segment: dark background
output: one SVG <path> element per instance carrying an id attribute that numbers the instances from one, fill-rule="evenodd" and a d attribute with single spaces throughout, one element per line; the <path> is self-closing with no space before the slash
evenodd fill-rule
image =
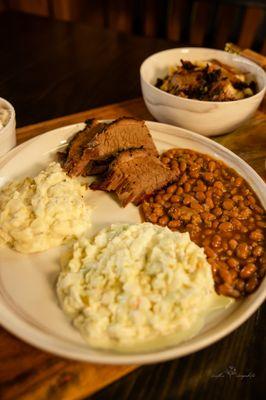
<path id="1" fill-rule="evenodd" d="M 0 9 L 12 10 L 44 16 L 50 19 L 69 21 L 81 21 L 92 27 L 99 29 L 103 28 L 115 31 L 136 34 L 144 36 L 166 38 L 183 44 L 212 46 L 218 48 L 223 48 L 226 41 L 231 41 L 245 48 L 251 48 L 262 53 L 266 53 L 266 42 L 265 37 L 266 33 L 266 0 L 260 0 L 124 0 L 0 0 Z"/>

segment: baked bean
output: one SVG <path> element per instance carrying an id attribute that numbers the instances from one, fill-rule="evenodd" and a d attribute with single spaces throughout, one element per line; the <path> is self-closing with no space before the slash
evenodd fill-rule
<path id="1" fill-rule="evenodd" d="M 214 235 L 212 239 L 212 246 L 216 248 L 221 246 L 222 240 L 221 236 L 217 235 Z"/>
<path id="2" fill-rule="evenodd" d="M 160 217 L 158 221 L 159 225 L 164 226 L 166 226 L 169 220 L 169 217 L 167 215 L 163 215 L 165 216 Z"/>
<path id="3" fill-rule="evenodd" d="M 201 215 L 202 219 L 206 221 L 211 221 L 215 219 L 216 219 L 215 215 L 212 214 L 208 212 L 202 212 Z"/>
<path id="4" fill-rule="evenodd" d="M 241 243 L 237 246 L 236 251 L 236 253 L 238 257 L 242 259 L 246 259 L 248 257 L 249 253 L 249 249 L 247 243 Z"/>
<path id="5" fill-rule="evenodd" d="M 256 266 L 254 264 L 250 263 L 248 264 L 246 264 L 244 268 L 240 271 L 240 276 L 242 279 L 246 279 L 250 278 L 251 274 L 252 276 L 253 274 L 256 270 Z"/>
<path id="6" fill-rule="evenodd" d="M 263 248 L 261 246 L 257 246 L 255 247 L 254 247 L 253 251 L 253 255 L 256 257 L 260 257 L 263 253 Z"/>
<path id="7" fill-rule="evenodd" d="M 154 214 L 158 215 L 156 216 L 159 217 L 164 215 L 164 210 L 162 208 L 156 207 L 154 210 Z"/>
<path id="8" fill-rule="evenodd" d="M 245 286 L 245 282 L 243 280 L 239 279 L 237 281 L 236 279 L 235 285 L 236 289 L 240 291 L 241 292 L 244 290 Z"/>
<path id="9" fill-rule="evenodd" d="M 233 218 L 237 218 L 239 214 L 239 213 L 237 208 L 233 208 L 232 210 L 231 208 L 229 215 Z"/>
<path id="10" fill-rule="evenodd" d="M 243 181 L 243 178 L 239 177 L 237 177 L 234 183 L 236 187 L 237 186 L 238 187 L 242 185 Z"/>
<path id="11" fill-rule="evenodd" d="M 174 230 L 179 228 L 180 226 L 180 221 L 178 220 L 172 220 L 168 222 L 168 226 L 169 228 Z"/>
<path id="12" fill-rule="evenodd" d="M 175 192 L 177 188 L 177 184 L 174 184 L 170 185 L 167 189 L 167 193 L 173 194 Z"/>
<path id="13" fill-rule="evenodd" d="M 238 202 L 243 201 L 244 197 L 243 199 L 243 196 L 239 195 L 234 195 L 232 198 L 232 199 L 234 202 Z"/>
<path id="14" fill-rule="evenodd" d="M 230 257 L 229 259 L 228 257 L 227 263 L 230 267 L 234 269 L 238 268 L 239 264 L 239 262 L 236 258 Z"/>
<path id="15" fill-rule="evenodd" d="M 222 231 L 231 231 L 233 230 L 233 226 L 232 223 L 228 222 L 223 222 L 219 225 L 219 229 Z"/>
<path id="16" fill-rule="evenodd" d="M 265 230 L 266 226 L 266 222 L 262 221 L 263 222 L 258 221 L 260 222 L 257 222 L 257 226 L 261 228 L 264 228 Z"/>
<path id="17" fill-rule="evenodd" d="M 262 241 L 264 238 L 264 236 L 261 230 L 257 229 L 257 230 L 252 231 L 249 236 L 250 239 L 257 241 Z"/>
<path id="18" fill-rule="evenodd" d="M 251 277 L 247 282 L 245 286 L 245 289 L 248 293 L 252 293 L 256 288 L 258 284 L 258 281 L 256 277 Z"/>
<path id="19" fill-rule="evenodd" d="M 218 289 L 218 292 L 222 295 L 231 297 L 235 298 L 239 298 L 240 296 L 240 292 L 232 287 L 230 284 L 225 283 L 220 285 L 219 285 L 217 289 Z"/>
<path id="20" fill-rule="evenodd" d="M 208 238 L 205 238 L 202 243 L 204 247 L 205 249 L 205 247 L 210 245 L 211 240 L 208 236 Z"/>
<path id="21" fill-rule="evenodd" d="M 207 189 L 206 185 L 200 180 L 197 181 L 197 186 L 195 187 L 194 188 L 195 191 L 198 191 L 205 192 Z"/>
<path id="22" fill-rule="evenodd" d="M 223 212 L 221 208 L 219 207 L 215 207 L 212 212 L 214 213 L 212 214 L 214 214 L 218 217 L 222 215 Z"/>
<path id="23" fill-rule="evenodd" d="M 179 203 L 181 201 L 181 197 L 178 195 L 172 195 L 170 199 L 170 202 L 173 203 Z"/>
<path id="24" fill-rule="evenodd" d="M 203 211 L 203 207 L 197 202 L 196 201 L 192 201 L 191 203 L 191 207 L 194 211 L 195 210 L 199 212 L 202 212 Z"/>
<path id="25" fill-rule="evenodd" d="M 184 221 L 190 221 L 192 217 L 192 214 L 188 211 L 182 210 L 181 212 L 180 219 Z"/>
<path id="26" fill-rule="evenodd" d="M 210 172 L 213 172 L 214 171 L 216 167 L 216 163 L 214 161 L 210 161 L 208 164 L 208 170 L 209 168 Z"/>
<path id="27" fill-rule="evenodd" d="M 180 179 L 179 183 L 182 185 L 183 184 L 188 180 L 188 176 L 185 174 L 184 173 Z"/>
<path id="28" fill-rule="evenodd" d="M 191 186 L 187 181 L 184 185 L 184 192 L 189 193 L 191 190 Z"/>
<path id="29" fill-rule="evenodd" d="M 154 213 L 150 214 L 149 218 L 148 216 L 149 221 L 155 224 L 156 224 L 158 220 L 158 216 Z"/>
<path id="30" fill-rule="evenodd" d="M 224 190 L 224 186 L 222 182 L 220 181 L 215 181 L 213 186 L 215 186 L 213 187 L 223 191 Z"/>
<path id="31" fill-rule="evenodd" d="M 242 226 L 240 230 L 241 230 L 242 233 L 247 233 L 248 232 L 248 228 L 244 226 Z"/>
<path id="32" fill-rule="evenodd" d="M 206 206 L 210 209 L 213 209 L 214 205 L 213 200 L 209 197 L 205 199 L 207 200 L 205 202 Z"/>
<path id="33" fill-rule="evenodd" d="M 164 202 L 163 198 L 161 194 L 157 194 L 155 197 L 155 199 L 156 203 L 163 204 Z"/>
<path id="34" fill-rule="evenodd" d="M 246 208 L 242 210 L 241 211 L 238 215 L 238 217 L 240 220 L 243 219 L 247 219 L 252 213 L 252 211 L 248 208 Z"/>
<path id="35" fill-rule="evenodd" d="M 162 197 L 163 201 L 168 201 L 171 197 L 172 195 L 170 193 L 166 193 L 162 195 Z"/>
<path id="36" fill-rule="evenodd" d="M 170 158 L 166 157 L 162 157 L 161 161 L 162 161 L 163 164 L 169 164 L 170 160 Z"/>
<path id="37" fill-rule="evenodd" d="M 229 241 L 229 245 L 232 250 L 233 250 L 237 247 L 238 243 L 235 239 L 230 239 Z"/>
<path id="38" fill-rule="evenodd" d="M 199 171 L 200 167 L 200 165 L 196 163 L 194 163 L 190 165 L 190 172 Z"/>
<path id="39" fill-rule="evenodd" d="M 256 204 L 256 201 L 254 197 L 252 196 L 247 196 L 247 200 L 246 201 L 247 205 L 254 204 L 252 205 Z"/>
<path id="40" fill-rule="evenodd" d="M 214 222 L 213 220 L 212 227 L 214 229 L 216 229 L 218 227 L 219 223 L 216 219 Z"/>
<path id="41" fill-rule="evenodd" d="M 219 271 L 219 273 L 224 282 L 228 283 L 230 285 L 232 284 L 233 280 L 230 272 L 225 268 L 220 268 Z"/>
<path id="42" fill-rule="evenodd" d="M 205 200 L 205 196 L 204 192 L 199 191 L 195 193 L 197 194 L 195 195 L 198 201 L 199 200 L 201 202 L 203 202 Z"/>
<path id="43" fill-rule="evenodd" d="M 241 230 L 242 226 L 242 224 L 238 219 L 234 218 L 233 219 L 232 217 L 231 222 L 233 226 L 234 230 Z"/>
<path id="44" fill-rule="evenodd" d="M 191 221 L 192 223 L 197 225 L 201 223 L 202 221 L 202 220 L 199 214 L 195 214 L 193 215 L 192 216 Z"/>
<path id="45" fill-rule="evenodd" d="M 181 213 L 180 208 L 176 206 L 173 206 L 169 208 L 168 211 L 168 215 L 172 217 L 174 219 L 178 219 Z"/>
<path id="46" fill-rule="evenodd" d="M 182 161 L 180 163 L 180 167 L 179 167 L 181 172 L 185 172 L 185 171 L 187 167 L 187 166 L 186 162 Z"/>
<path id="47" fill-rule="evenodd" d="M 174 160 L 174 161 L 171 162 L 171 168 L 175 173 L 178 177 L 180 174 L 179 166 L 178 162 Z"/>
<path id="48" fill-rule="evenodd" d="M 214 178 L 213 174 L 210 172 L 204 172 L 206 173 L 202 173 L 204 174 L 202 175 L 205 181 L 210 182 L 212 182 Z"/>
<path id="49" fill-rule="evenodd" d="M 234 206 L 234 202 L 232 200 L 228 199 L 224 201 L 223 204 L 223 208 L 227 210 L 231 210 Z"/>
<path id="50" fill-rule="evenodd" d="M 207 257 L 215 259 L 217 256 L 217 255 L 214 250 L 210 249 L 212 248 L 208 246 L 205 246 L 205 252 L 207 256 Z"/>

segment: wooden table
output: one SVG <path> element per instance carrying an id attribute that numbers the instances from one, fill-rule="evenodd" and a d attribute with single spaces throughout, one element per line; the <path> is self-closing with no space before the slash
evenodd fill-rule
<path id="1" fill-rule="evenodd" d="M 92 400 L 125 399 L 133 400 L 174 399 L 257 399 L 262 398 L 264 383 L 263 361 L 265 360 L 265 306 L 259 309 L 246 323 L 221 341 L 199 352 L 177 360 L 150 366 L 140 367 L 133 366 L 123 367 L 98 366 L 65 360 L 31 347 L 0 328 L 0 399 L 48 399 L 82 399 L 102 387 L 133 370 L 130 374 L 91 396 Z M 15 65 L 8 67 L 6 60 L 1 58 L 0 69 L 0 95 L 9 98 L 16 106 L 19 125 L 24 125 L 44 119 L 70 113 L 102 103 L 115 101 L 115 96 L 133 97 L 139 93 L 139 87 L 127 80 L 129 88 L 123 84 L 117 88 L 117 81 L 109 82 L 115 67 L 122 71 L 121 61 L 128 50 L 132 49 L 131 61 L 127 63 L 127 76 L 137 76 L 138 52 L 144 59 L 144 54 L 151 53 L 167 46 L 166 42 L 149 39 L 134 38 L 102 32 L 98 34 L 82 25 L 49 22 L 40 18 L 8 15 L 5 20 L 0 16 L 0 33 L 6 33 L 11 23 L 11 49 L 5 44 L 0 48 L 0 52 L 15 62 L 14 48 L 18 48 L 19 59 Z M 243 158 L 265 177 L 266 137 L 266 120 L 263 112 L 258 112 L 255 117 L 236 132 L 216 139 Z M 18 142 L 22 142 L 45 131 L 90 117 L 107 118 L 130 115 L 146 119 L 152 119 L 141 99 L 137 99 L 95 109 L 66 117 L 18 129 Z M 73 43 L 77 45 L 76 54 L 81 57 L 74 63 L 57 66 L 73 48 Z M 112 59 L 112 51 L 118 56 L 113 58 L 111 72 L 106 75 L 100 65 L 106 55 L 103 51 L 107 51 L 107 58 Z M 84 76 L 77 76 L 83 67 L 90 69 L 93 63 L 96 75 L 87 81 Z M 79 46 L 85 36 L 87 47 L 92 51 L 94 57 L 84 66 L 84 43 Z M 54 78 L 49 61 L 52 53 L 56 80 L 51 78 L 50 86 L 45 90 L 49 75 Z M 94 99 L 97 77 L 104 94 L 97 91 Z M 102 44 L 101 51 L 97 46 L 105 37 L 109 45 Z M 100 59 L 94 60 L 98 54 L 105 54 Z M 24 43 L 28 43 L 28 48 L 19 48 Z M 107 47 L 113 49 L 108 54 Z M 60 84 L 60 72 L 63 76 Z M 27 62 L 26 55 L 31 59 Z"/>

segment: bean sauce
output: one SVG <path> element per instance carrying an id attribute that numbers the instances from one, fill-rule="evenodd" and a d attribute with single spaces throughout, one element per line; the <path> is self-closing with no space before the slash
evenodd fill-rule
<path id="1" fill-rule="evenodd" d="M 265 212 L 254 192 L 245 180 L 232 169 L 228 167 L 222 162 L 212 158 L 205 154 L 198 153 L 188 149 L 170 149 L 161 156 L 162 162 L 176 173 L 176 181 L 156 192 L 142 203 L 141 208 L 144 220 L 163 226 L 168 226 L 172 231 L 189 232 L 191 240 L 204 248 L 208 260 L 211 266 L 217 293 L 236 298 L 248 295 L 256 290 L 265 274 L 266 266 L 264 250 L 265 246 L 265 229 L 266 225 Z"/>

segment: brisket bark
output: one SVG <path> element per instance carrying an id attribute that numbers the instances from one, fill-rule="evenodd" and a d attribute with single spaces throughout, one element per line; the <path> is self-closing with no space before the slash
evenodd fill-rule
<path id="1" fill-rule="evenodd" d="M 110 161 L 120 152 L 132 148 L 144 148 L 149 155 L 159 156 L 148 129 L 143 121 L 128 117 L 124 117 L 114 121 L 109 124 L 103 123 L 98 123 L 94 120 L 82 131 L 77 133 L 69 144 L 67 151 L 67 157 L 63 167 L 70 176 L 87 175 L 91 175 L 95 173 L 101 173 L 106 170 Z"/>
<path id="2" fill-rule="evenodd" d="M 162 163 L 158 158 L 153 155 L 149 154 L 143 149 L 135 149 L 122 152 L 121 151 L 110 165 L 106 177 L 101 181 L 95 181 L 89 186 L 94 190 L 101 190 L 109 192 L 114 191 L 118 197 L 120 203 L 124 208 L 128 203 L 133 202 L 136 206 L 146 197 L 175 179 L 175 174 Z"/>

